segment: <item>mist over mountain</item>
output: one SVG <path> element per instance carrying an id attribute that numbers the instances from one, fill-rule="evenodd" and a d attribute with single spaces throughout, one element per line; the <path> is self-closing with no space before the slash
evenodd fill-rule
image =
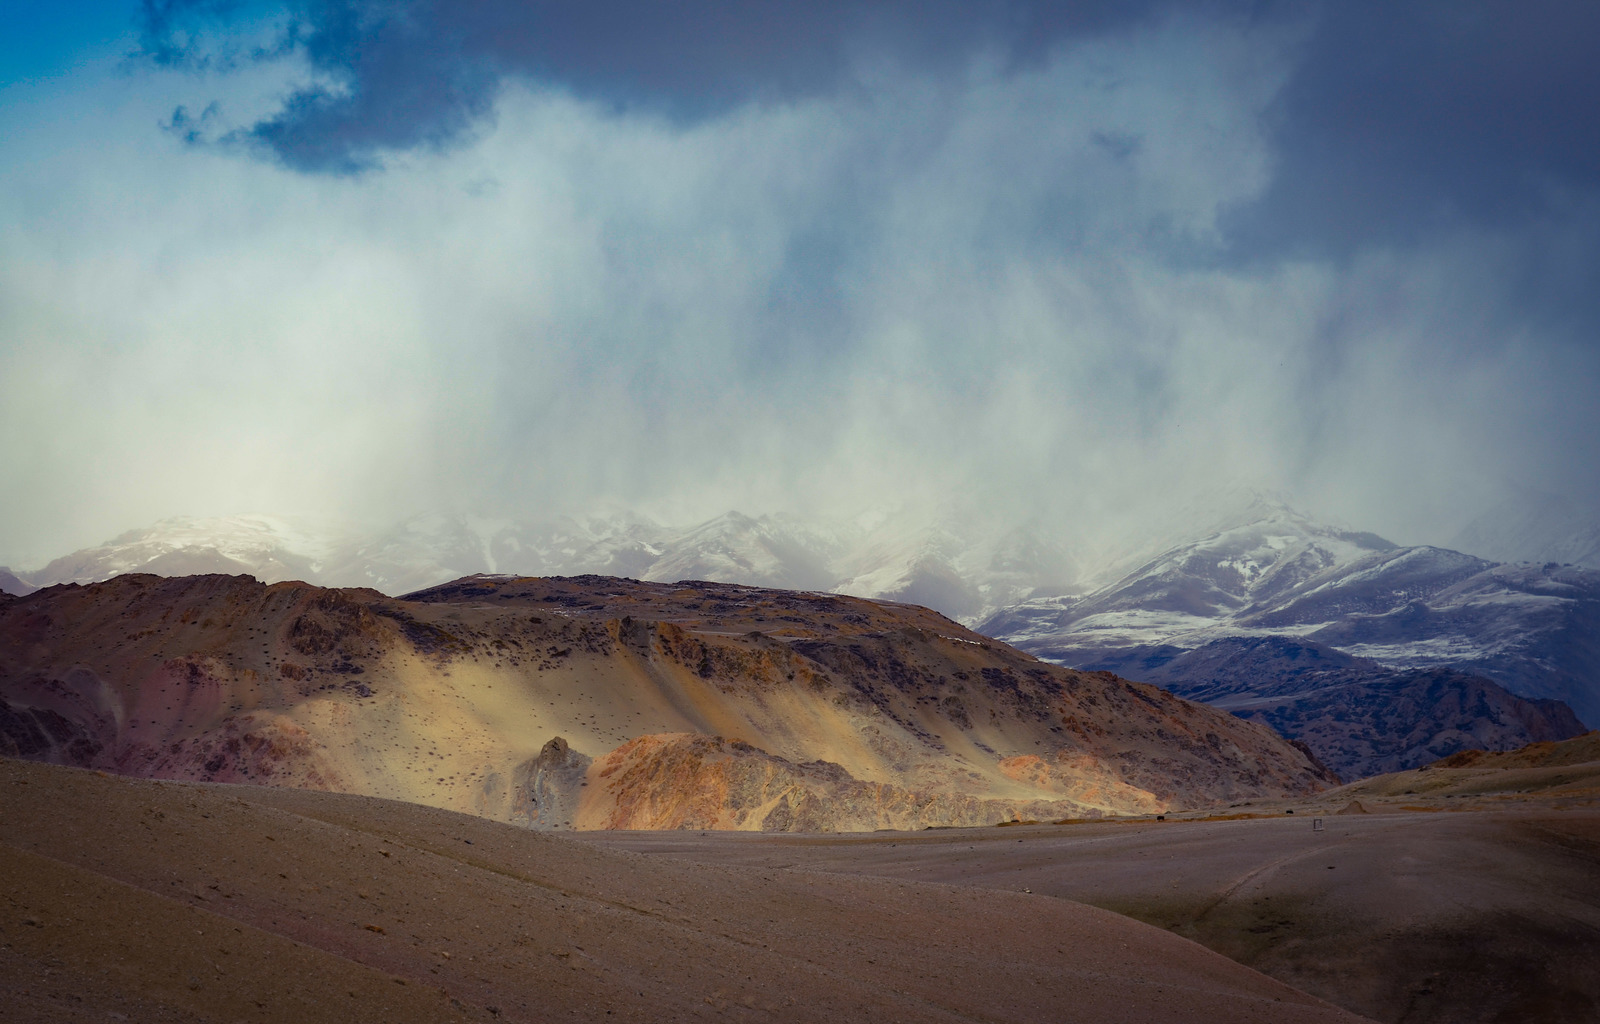
<path id="1" fill-rule="evenodd" d="M 1600 3 L 1595 0 L 86 0 L 8 5 L 0 34 L 0 751 L 102 770 L 210 782 L 264 783 L 378 795 L 532 826 L 803 831 L 995 824 L 1285 799 L 1346 778 L 1600 726 Z M 1265 858 L 1213 845 L 1214 888 L 1181 855 L 1144 857 L 1139 905 L 1180 934 L 1297 962 L 1323 983 L 1389 990 L 1374 1018 L 1456 1024 L 1537 1007 L 1587 1020 L 1599 1000 L 1600 894 L 1529 913 L 1430 865 L 1479 854 L 1422 820 L 1380 855 L 1296 813 Z M 877 1013 L 835 1012 L 824 985 L 770 983 L 814 1016 L 1058 1019 L 1078 1009 L 1060 985 L 1034 985 L 1051 930 L 978 914 L 1041 948 L 942 1005 L 931 993 L 964 989 L 956 973 L 835 932 L 855 980 L 894 989 Z M 373 893 L 338 895 L 335 921 L 371 952 L 415 942 L 416 984 L 594 977 L 634 994 L 613 1006 L 574 998 L 554 1004 L 609 1022 L 647 1004 L 638 976 L 685 973 L 646 946 L 605 963 L 568 936 L 539 971 L 502 938 L 446 966 L 444 936 L 475 925 L 350 917 Z M 700 914 L 721 952 L 665 1016 L 784 1014 L 740 998 L 761 935 Z M 132 786 L 125 815 L 77 821 L 34 857 L 40 901 L 102 940 L 51 848 L 89 866 L 98 854 L 72 837 L 113 828 L 156 867 Z M 0 949 L 0 989 L 66 990 L 55 920 Z M 681 910 L 651 898 L 593 911 L 546 887 L 588 929 L 643 907 L 653 936 Z M 1319 946 L 1359 902 L 1383 903 L 1384 926 Z M 187 947 L 207 993 L 221 983 L 212 926 Z M 1592 815 L 1526 845 L 1594 850 Z M 1581 871 L 1522 869 L 1517 881 L 1557 893 Z M 318 1012 L 383 1018 L 334 986 Z M 915 946 L 939 914 L 880 920 Z M 165 872 L 147 877 L 157 905 L 180 895 Z M 1418 915 L 1416 879 L 1450 914 Z M 269 893 L 249 913 L 296 917 Z"/>
<path id="2" fill-rule="evenodd" d="M 1028 598 L 976 624 L 976 628 L 1059 664 L 1110 669 L 1272 721 L 1288 735 L 1316 744 L 1329 762 L 1366 773 L 1419 762 L 1476 734 L 1495 744 L 1540 736 L 1547 715 L 1518 701 L 1561 701 L 1553 720 L 1566 733 L 1600 717 L 1600 571 L 1572 565 L 1493 562 L 1439 547 L 1400 547 L 1374 535 L 1325 526 L 1285 506 L 1264 500 L 1242 510 L 1231 526 L 1171 546 L 1084 593 Z M 1280 657 L 1278 650 L 1317 651 L 1314 667 L 1300 656 Z"/>
<path id="3" fill-rule="evenodd" d="M 0 567 L 0 593 L 16 596 L 24 596 L 38 588 L 22 580 L 6 567 Z"/>
<path id="4" fill-rule="evenodd" d="M 1600 568 L 1600 512 L 1591 504 L 1542 493 L 1531 493 L 1506 502 L 1471 521 L 1450 542 L 1450 547 L 1499 561 L 1550 562 Z"/>
<path id="5" fill-rule="evenodd" d="M 169 518 L 51 560 L 40 569 L 16 572 L 20 586 L 94 582 L 132 571 L 174 576 L 202 572 L 247 573 L 265 582 L 297 579 L 329 586 L 366 586 L 394 596 L 471 574 L 612 575 L 651 581 L 697 579 L 799 590 L 823 590 L 923 604 L 964 622 L 974 621 L 1029 598 L 1082 594 L 1114 582 L 1136 566 L 1194 537 L 1282 516 L 1337 544 L 1394 547 L 1379 537 L 1316 524 L 1277 498 L 1249 488 L 1222 488 L 1183 503 L 1161 503 L 1127 511 L 1137 538 L 1124 544 L 1066 530 L 1056 523 L 986 518 L 966 508 L 879 507 L 849 517 L 729 511 L 704 521 L 668 525 L 640 512 L 612 507 L 581 515 L 502 517 L 434 512 L 373 529 L 325 519 L 260 514 Z"/>
<path id="6" fill-rule="evenodd" d="M 444 515 L 422 516 L 370 534 L 268 515 L 168 520 L 54 560 L 18 582 L 19 586 L 93 582 L 134 571 L 174 576 L 202 573 L 249 574 L 267 583 L 296 579 L 328 586 L 369 587 L 394 596 L 480 572 L 542 576 L 604 575 L 665 582 L 694 579 L 786 589 L 826 591 L 926 605 L 967 622 L 1039 591 L 1070 587 L 1080 568 L 1065 544 L 1039 530 L 1014 529 L 986 536 L 967 524 L 907 521 L 886 515 L 834 522 L 780 514 L 752 517 L 734 511 L 690 526 L 665 526 L 632 512 L 599 515 L 520 520 Z"/>

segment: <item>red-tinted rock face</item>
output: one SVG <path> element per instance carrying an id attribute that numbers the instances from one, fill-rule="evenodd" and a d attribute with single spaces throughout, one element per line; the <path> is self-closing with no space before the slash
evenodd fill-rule
<path id="1" fill-rule="evenodd" d="M 979 826 L 1012 819 L 1059 816 L 1064 810 L 1060 800 L 987 798 L 958 792 L 916 792 L 891 784 L 862 782 L 837 764 L 819 761 L 797 764 L 772 755 L 743 741 L 684 734 L 639 737 L 602 757 L 589 772 L 591 792 L 580 798 L 580 827 L 643 830 L 694 829 L 750 829 L 813 832 L 830 831 L 913 830 L 933 826 Z"/>
<path id="2" fill-rule="evenodd" d="M 243 781 L 390 796 L 543 827 L 630 828 L 859 829 L 988 823 L 1009 818 L 1137 813 L 1312 791 L 1332 781 L 1302 753 L 1265 728 L 1104 673 L 1082 673 L 1047 665 L 918 607 L 696 582 L 662 585 L 595 577 L 544 580 L 472 578 L 395 601 L 371 591 L 334 591 L 297 584 L 261 585 L 246 577 L 124 577 L 87 587 L 57 586 L 0 607 L 0 752 L 150 776 Z"/>

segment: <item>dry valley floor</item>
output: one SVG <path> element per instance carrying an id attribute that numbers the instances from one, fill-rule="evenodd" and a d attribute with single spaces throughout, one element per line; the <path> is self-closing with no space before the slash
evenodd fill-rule
<path id="1" fill-rule="evenodd" d="M 1358 1018 L 1176 935 L 1100 909 L 1043 895 L 900 879 L 732 864 L 686 863 L 436 809 L 367 797 L 260 787 L 119 778 L 79 769 L 0 759 L 0 1018 L 9 1021 L 382 1021 L 802 1021 L 1355 1022 Z"/>

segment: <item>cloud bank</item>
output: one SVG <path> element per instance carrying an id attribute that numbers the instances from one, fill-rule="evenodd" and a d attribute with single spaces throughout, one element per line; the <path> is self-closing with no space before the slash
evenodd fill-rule
<path id="1" fill-rule="evenodd" d="M 0 92 L 0 354 L 0 561 L 26 565 L 159 516 L 253 510 L 379 518 L 439 507 L 520 516 L 620 503 L 680 521 L 736 508 L 842 514 L 874 506 L 945 508 L 1107 540 L 1134 531 L 1146 511 L 1225 484 L 1262 486 L 1401 541 L 1436 541 L 1521 488 L 1600 500 L 1597 117 L 1595 76 L 1574 40 L 1591 26 L 1593 5 L 1550 3 L 1542 23 L 1523 6 L 1242 4 L 1162 5 L 604 5 L 297 3 L 283 9 L 172 0 L 144 5 L 133 62 L 109 58 L 72 77 Z"/>

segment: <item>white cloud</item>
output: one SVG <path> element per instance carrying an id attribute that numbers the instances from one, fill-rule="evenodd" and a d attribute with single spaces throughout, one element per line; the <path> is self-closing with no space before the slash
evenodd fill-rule
<path id="1" fill-rule="evenodd" d="M 287 83 L 292 67 L 215 80 L 99 73 L 58 90 L 9 91 L 0 124 L 0 330 L 0 559 L 24 566 L 161 515 L 259 510 L 388 518 L 442 504 L 496 513 L 585 507 L 609 499 L 681 518 L 742 509 L 830 509 L 924 501 L 967 505 L 1000 518 L 1046 515 L 1085 537 L 1127 530 L 1139 506 L 1234 480 L 1301 490 L 1363 526 L 1412 531 L 1437 514 L 1438 498 L 1501 476 L 1512 449 L 1460 430 L 1454 396 L 1485 400 L 1509 360 L 1524 394 L 1571 367 L 1523 365 L 1503 346 L 1466 365 L 1426 366 L 1452 282 L 1475 282 L 1466 302 L 1495 330 L 1498 298 L 1473 277 L 1483 239 L 1453 261 L 1208 268 L 1222 214 L 1265 189 L 1274 164 L 1262 120 L 1291 67 L 1293 34 L 1176 21 L 1063 49 L 1043 64 L 1003 73 L 991 60 L 939 81 L 868 65 L 832 95 L 750 106 L 691 123 L 609 108 L 554 91 L 508 86 L 481 137 L 455 152 L 411 154 L 383 173 L 351 179 L 300 176 L 223 150 L 187 149 L 155 128 L 187 94 L 222 92 L 221 111 L 241 121 Z M 1358 332 L 1328 326 L 1351 309 L 1371 323 Z M 1540 443 L 1537 418 L 1518 443 Z"/>

